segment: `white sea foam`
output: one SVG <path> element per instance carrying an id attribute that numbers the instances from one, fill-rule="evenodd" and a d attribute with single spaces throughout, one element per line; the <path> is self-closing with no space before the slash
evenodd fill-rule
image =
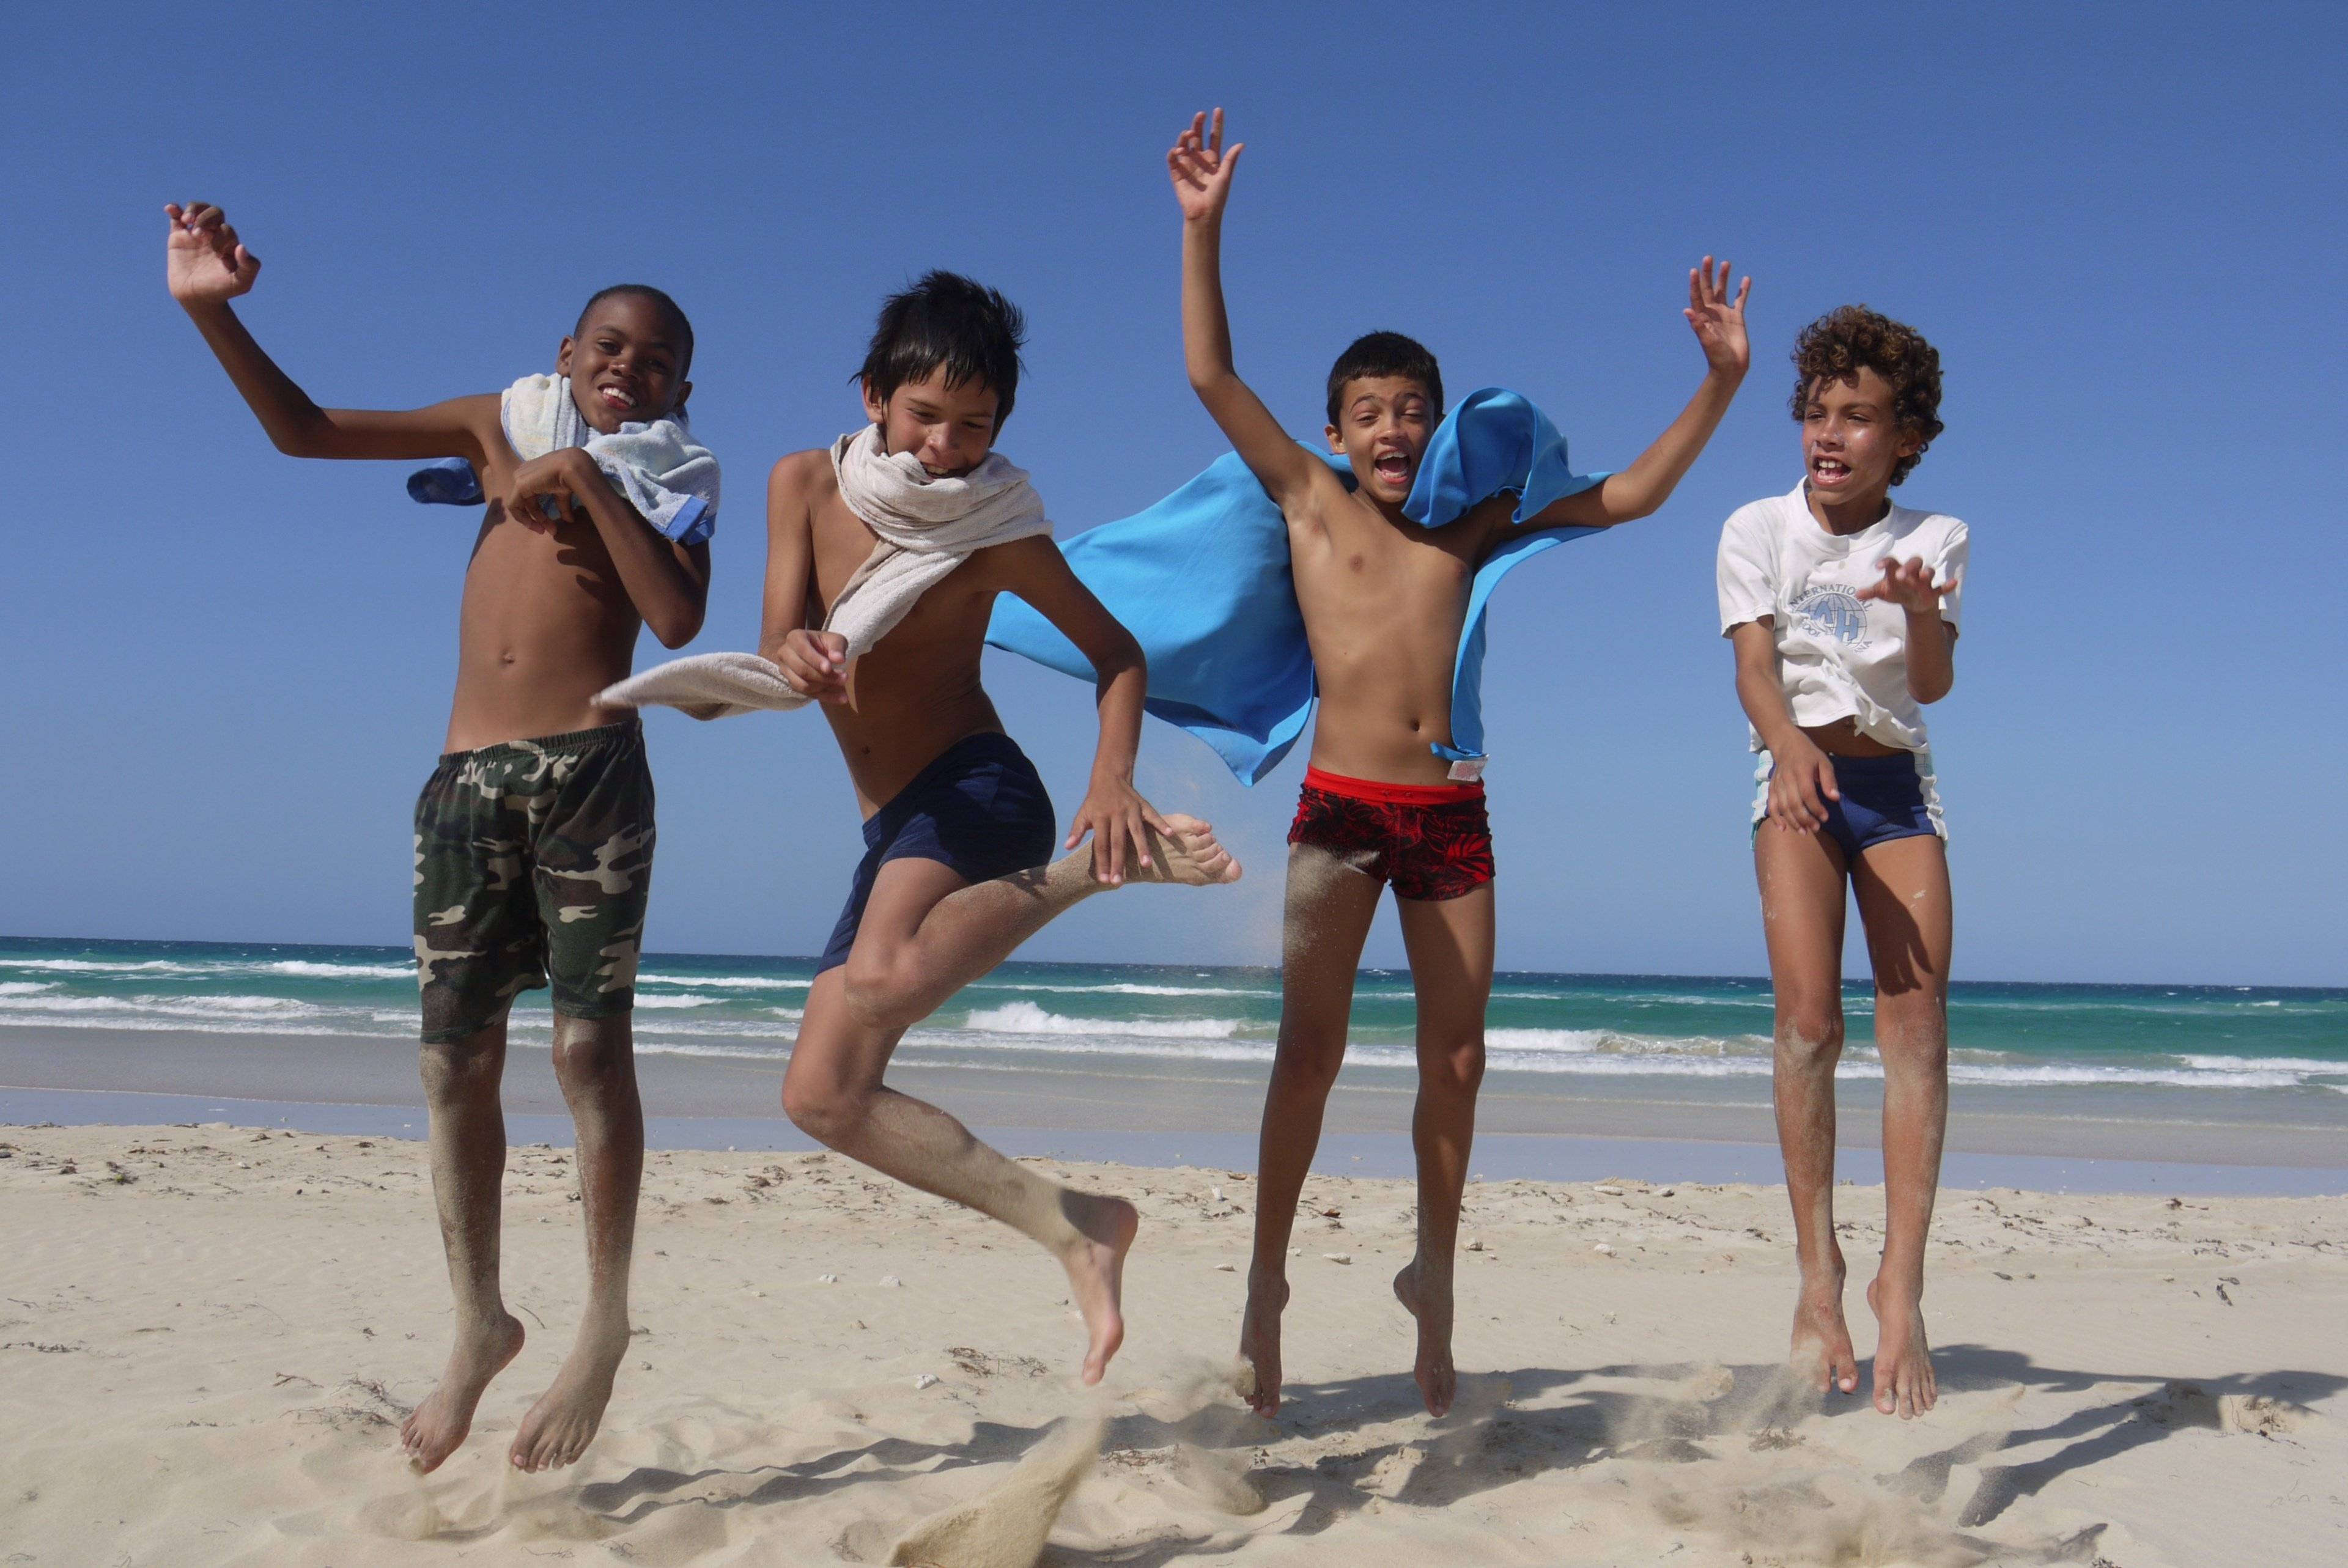
<path id="1" fill-rule="evenodd" d="M 0 968 L 5 968 L 56 972 L 122 973 L 202 973 L 201 967 L 162 960 L 126 962 L 58 958 L 0 958 Z"/>
<path id="2" fill-rule="evenodd" d="M 976 982 L 968 989 L 975 990 L 1009 990 L 1030 993 L 1107 994 L 1167 997 L 1183 996 L 1230 997 L 1280 997 L 1278 989 L 1260 989 L 1170 986 L 1133 982 L 1122 982 L 1088 985 L 1044 984 L 1003 980 Z"/>
<path id="3" fill-rule="evenodd" d="M 807 989 L 812 983 L 811 979 L 804 979 L 742 976 L 679 976 L 646 973 L 639 973 L 637 985 L 656 984 L 712 989 Z"/>
<path id="4" fill-rule="evenodd" d="M 413 979 L 416 972 L 413 962 L 396 964 L 357 964 L 318 962 L 304 960 L 282 960 L 256 966 L 259 972 L 301 978 L 345 979 Z"/>
<path id="5" fill-rule="evenodd" d="M 639 991 L 634 999 L 634 1007 L 639 1009 L 691 1009 L 719 1004 L 726 999 L 703 996 L 660 993 L 648 994 Z"/>
<path id="6" fill-rule="evenodd" d="M 1236 1020 L 1100 1020 L 1069 1017 L 1049 1012 L 1031 1001 L 1014 1001 L 995 1009 L 973 1010 L 963 1027 L 975 1031 L 1045 1036 L 1101 1036 L 1140 1037 L 1176 1040 L 1227 1040 L 1237 1034 L 1243 1024 Z"/>
<path id="7" fill-rule="evenodd" d="M 0 982 L 0 997 L 24 997 L 57 989 L 57 982 L 13 981 Z"/>

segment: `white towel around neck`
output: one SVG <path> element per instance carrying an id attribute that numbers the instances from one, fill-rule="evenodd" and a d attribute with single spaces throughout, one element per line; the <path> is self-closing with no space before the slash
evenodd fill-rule
<path id="1" fill-rule="evenodd" d="M 976 551 L 1052 530 L 1027 473 L 994 453 L 964 477 L 931 477 L 912 453 L 884 454 L 877 425 L 835 440 L 829 453 L 843 500 L 880 541 L 832 603 L 822 628 L 846 637 L 848 661 L 860 657 L 894 628 L 920 598 Z M 606 689 L 595 701 L 609 706 L 669 705 L 701 719 L 798 708 L 810 700 L 791 688 L 779 667 L 757 655 L 733 652 L 693 656 L 666 662 Z"/>

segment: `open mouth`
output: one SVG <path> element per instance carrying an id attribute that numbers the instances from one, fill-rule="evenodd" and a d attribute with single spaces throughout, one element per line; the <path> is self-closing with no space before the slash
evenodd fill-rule
<path id="1" fill-rule="evenodd" d="M 1406 487 L 1411 481 L 1411 462 L 1406 455 L 1397 453 L 1380 456 L 1373 462 L 1373 472 L 1381 482 L 1395 487 Z"/>
<path id="2" fill-rule="evenodd" d="M 597 393 L 608 408 L 620 413 L 633 412 L 637 406 L 638 400 L 633 393 L 623 386 L 608 384 L 597 387 Z"/>
<path id="3" fill-rule="evenodd" d="M 1849 479 L 1851 472 L 1847 465 L 1837 459 L 1820 456 L 1813 460 L 1811 470 L 1813 479 L 1820 483 L 1830 485 L 1839 484 Z"/>

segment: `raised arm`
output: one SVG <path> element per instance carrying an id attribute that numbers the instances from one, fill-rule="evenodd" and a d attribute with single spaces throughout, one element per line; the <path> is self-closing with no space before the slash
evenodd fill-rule
<path id="1" fill-rule="evenodd" d="M 322 409 L 262 350 L 228 302 L 251 290 L 262 267 L 218 207 L 203 202 L 165 207 L 171 226 L 167 248 L 167 280 L 171 294 L 184 308 L 279 450 L 296 456 L 367 459 L 466 458 L 485 473 L 503 468 L 508 460 L 499 422 L 499 399 L 494 395 L 464 397 L 409 412 Z"/>
<path id="2" fill-rule="evenodd" d="M 1650 515 L 1663 506 L 1704 447 L 1731 403 L 1750 363 L 1745 313 L 1752 280 L 1746 278 L 1732 300 L 1728 295 L 1729 264 L 1722 261 L 1715 274 L 1710 256 L 1690 273 L 1689 305 L 1684 312 L 1704 353 L 1708 369 L 1694 395 L 1671 425 L 1627 468 L 1609 476 L 1601 484 L 1558 501 L 1529 521 L 1528 528 L 1567 526 L 1609 527 Z"/>
<path id="3" fill-rule="evenodd" d="M 1322 465 L 1287 435 L 1266 406 L 1236 374 L 1220 272 L 1220 229 L 1233 173 L 1244 143 L 1222 149 L 1222 109 L 1214 109 L 1210 132 L 1207 115 L 1200 113 L 1168 154 L 1168 166 L 1182 216 L 1182 319 L 1186 364 L 1191 386 L 1244 462 L 1282 508 L 1303 496 Z"/>
<path id="4" fill-rule="evenodd" d="M 1143 866 L 1150 864 L 1145 825 L 1164 834 L 1171 829 L 1132 785 L 1148 683 L 1146 663 L 1138 643 L 1071 571 L 1056 546 L 1047 537 L 1035 536 L 988 550 L 990 584 L 1024 600 L 1081 651 L 1095 667 L 1100 733 L 1087 792 L 1072 819 L 1066 846 L 1073 849 L 1087 832 L 1094 834 L 1094 876 L 1102 882 L 1117 883 L 1124 879 L 1128 853 Z"/>

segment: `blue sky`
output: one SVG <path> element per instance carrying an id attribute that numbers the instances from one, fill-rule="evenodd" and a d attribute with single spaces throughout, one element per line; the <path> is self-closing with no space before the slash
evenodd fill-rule
<path id="1" fill-rule="evenodd" d="M 297 7 L 40 7 L 13 24 L 5 85 L 15 351 L 23 414 L 0 620 L 13 738 L 0 800 L 13 829 L 0 930 L 50 935 L 404 942 L 410 808 L 444 728 L 469 518 L 407 502 L 395 467 L 300 463 L 275 455 L 162 288 L 163 201 L 221 201 L 267 264 L 246 320 L 321 402 L 400 406 L 493 387 L 543 367 L 586 293 L 624 277 L 668 287 L 696 320 L 695 426 L 728 467 L 705 651 L 754 644 L 766 467 L 859 418 L 848 380 L 880 294 L 934 264 L 994 282 L 1030 313 L 1029 374 L 1003 448 L 1032 471 L 1064 533 L 1138 509 L 1221 450 L 1179 369 L 1176 220 L 1161 155 L 1192 108 L 1222 102 L 1249 147 L 1227 231 L 1227 274 L 1241 369 L 1300 435 L 1312 432 L 1327 362 L 1357 332 L 1391 326 L 1429 343 L 1456 390 L 1506 383 L 1549 408 L 1588 467 L 1623 464 L 1677 411 L 1702 366 L 1678 311 L 1688 265 L 1709 250 L 1755 274 L 1756 371 L 1709 451 L 1662 515 L 1528 568 L 1496 601 L 1487 693 L 1505 968 L 1754 973 L 1764 968 L 1744 821 L 1750 768 L 1713 603 L 1712 553 L 1725 515 L 1799 477 L 1784 355 L 1803 321 L 1854 299 L 1916 323 L 1943 351 L 1948 428 L 1900 497 L 1967 518 L 1974 551 L 1956 691 L 1931 716 L 1953 835 L 1960 978 L 2341 984 L 2348 976 L 2339 434 L 2343 330 L 2340 8 L 1587 6 L 1139 8 L 780 6 Z M 843 766 L 813 714 L 699 724 L 652 719 L 663 834 L 650 940 L 656 948 L 791 954 L 821 946 L 860 847 Z M 1276 957 L 1282 842 L 1301 763 L 1245 792 L 1194 742 L 1153 723 L 1140 772 L 1155 799 L 1211 815 L 1250 859 L 1250 881 L 1226 896 L 1139 892 L 1095 900 L 1032 946 L 1033 957 L 1267 963 Z M 1066 812 L 1079 794 L 1093 731 L 1086 689 L 995 655 L 989 683 Z M 1388 915 L 1367 961 L 1400 959 Z"/>

